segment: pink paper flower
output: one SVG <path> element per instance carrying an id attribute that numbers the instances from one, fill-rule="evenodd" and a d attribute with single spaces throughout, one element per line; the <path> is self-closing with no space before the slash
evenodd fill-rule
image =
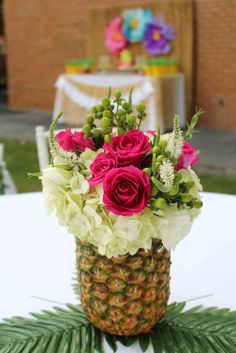
<path id="1" fill-rule="evenodd" d="M 122 19 L 119 17 L 117 17 L 113 20 L 112 20 L 108 27 L 105 30 L 105 45 L 108 50 L 113 53 L 117 55 L 119 55 L 122 50 L 127 46 L 127 41 L 122 32 Z"/>
<path id="2" fill-rule="evenodd" d="M 182 169 L 186 169 L 190 166 L 198 162 L 200 158 L 197 155 L 197 150 L 190 145 L 189 142 L 185 141 L 184 140 L 182 147 L 183 154 L 180 156 L 176 165 L 175 164 L 175 169 L 177 170 Z"/>
<path id="3" fill-rule="evenodd" d="M 95 151 L 95 147 L 93 142 L 91 138 L 87 138 L 84 134 L 83 132 L 76 132 L 72 133 L 71 129 L 68 128 L 64 131 L 59 132 L 56 136 L 56 140 L 57 140 L 61 148 L 66 151 L 73 152 L 77 150 L 82 153 L 85 149 L 85 148 L 89 148 Z"/>
<path id="4" fill-rule="evenodd" d="M 109 144 L 104 144 L 103 148 L 108 152 L 118 153 L 118 165 L 121 166 L 134 165 L 139 166 L 144 156 L 149 152 L 151 148 L 151 144 L 149 138 L 140 131 L 138 130 L 131 130 L 126 133 L 120 136 L 115 136 Z"/>
<path id="5" fill-rule="evenodd" d="M 100 153 L 99 153 L 90 166 L 90 169 L 92 173 L 92 176 L 89 181 L 90 186 L 92 186 L 102 182 L 105 176 L 109 170 L 116 167 L 118 162 L 118 158 L 117 154 L 113 153 L 108 153 L 106 154 L 102 152 Z"/>
<path id="6" fill-rule="evenodd" d="M 122 168 L 115 168 L 110 170 L 106 175 L 104 181 L 104 190 L 103 201 L 107 209 L 117 215 L 130 216 L 133 214 L 140 213 L 146 207 L 149 200 L 151 191 L 150 182 L 148 175 L 142 170 L 137 168 L 133 166 L 129 166 Z"/>

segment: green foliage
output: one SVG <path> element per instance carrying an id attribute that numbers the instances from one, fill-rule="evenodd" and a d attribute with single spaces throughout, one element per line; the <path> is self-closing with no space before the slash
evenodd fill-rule
<path id="1" fill-rule="evenodd" d="M 74 353 L 78 352 L 85 353 L 102 353 L 102 339 L 106 341 L 114 353 L 116 351 L 117 341 L 121 342 L 124 346 L 129 347 L 135 342 L 139 343 L 141 351 L 145 352 L 151 342 L 155 353 L 231 353 L 236 352 L 236 311 L 231 311 L 227 309 L 209 308 L 205 309 L 200 306 L 185 311 L 185 303 L 173 303 L 168 306 L 166 314 L 149 334 L 127 337 L 121 337 L 103 333 L 90 324 L 80 307 L 68 304 L 65 308 L 54 308 L 54 311 L 44 311 L 39 314 L 32 314 L 33 318 L 27 318 L 15 317 L 5 320 L 0 325 L 0 353 Z"/>
<path id="2" fill-rule="evenodd" d="M 21 193 L 26 192 L 41 191 L 41 182 L 37 178 L 33 178 L 30 182 L 27 178 L 27 175 L 29 171 L 35 172 L 39 170 L 36 144 L 29 142 L 23 142 L 19 140 L 5 139 L 1 139 L 1 142 L 4 143 L 5 149 L 5 159 L 6 165 L 13 179 L 17 189 L 17 191 Z"/>
<path id="3" fill-rule="evenodd" d="M 5 190 L 4 178 L 3 173 L 3 168 L 1 164 L 0 165 L 0 195 L 3 195 Z"/>
<path id="4" fill-rule="evenodd" d="M 200 109 L 201 110 L 197 111 L 196 112 L 193 116 L 189 125 L 187 122 L 187 130 L 184 136 L 184 140 L 188 140 L 192 138 L 192 135 L 200 117 L 200 116 L 205 112 Z"/>
<path id="5" fill-rule="evenodd" d="M 115 91 L 114 98 L 112 101 L 111 96 L 111 88 L 109 88 L 108 95 L 101 100 L 101 103 L 95 106 L 91 109 L 91 113 L 86 117 L 86 123 L 83 127 L 83 131 L 87 137 L 91 137 L 98 148 L 102 146 L 104 141 L 110 143 L 111 137 L 112 129 L 116 128 L 118 132 L 118 135 L 121 135 L 128 131 L 132 129 L 139 129 L 142 122 L 146 118 L 145 105 L 140 102 L 136 107 L 135 112 L 132 105 L 132 95 L 133 89 L 130 90 L 128 101 L 125 100 L 120 91 Z"/>

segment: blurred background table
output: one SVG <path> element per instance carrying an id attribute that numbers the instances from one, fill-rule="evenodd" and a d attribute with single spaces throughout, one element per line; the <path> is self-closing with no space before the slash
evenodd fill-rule
<path id="1" fill-rule="evenodd" d="M 180 73 L 161 77 L 142 76 L 137 74 L 123 73 L 119 74 L 81 74 L 83 75 L 64 74 L 59 77 L 56 82 L 56 93 L 53 117 L 57 116 L 62 110 L 64 113 L 62 121 L 72 126 L 82 126 L 84 122 L 85 117 L 93 106 L 99 103 L 100 99 L 107 95 L 107 87 L 110 86 L 113 92 L 117 89 L 121 90 L 122 94 L 127 98 L 131 87 L 134 87 L 133 94 L 133 104 L 145 102 L 147 110 L 147 118 L 143 125 L 143 129 L 155 130 L 158 122 L 162 131 L 166 131 L 172 127 L 172 121 L 174 114 L 179 114 L 181 121 L 181 127 L 184 127 L 186 122 L 185 117 L 185 83 L 184 74 Z"/>

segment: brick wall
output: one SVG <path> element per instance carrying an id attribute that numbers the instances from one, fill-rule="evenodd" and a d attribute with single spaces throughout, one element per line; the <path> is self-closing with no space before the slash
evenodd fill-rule
<path id="1" fill-rule="evenodd" d="M 195 101 L 197 107 L 202 107 L 206 113 L 202 121 L 203 125 L 211 127 L 236 130 L 236 0 L 195 0 L 195 36 L 196 40 L 195 47 Z"/>
<path id="2" fill-rule="evenodd" d="M 99 7 L 99 10 L 118 3 L 114 0 L 99 0 L 99 5 L 97 0 L 72 0 L 67 3 L 63 0 L 14 0 L 10 1 L 5 0 L 4 4 L 5 22 L 5 29 L 7 42 L 8 64 L 9 106 L 47 110 L 52 110 L 54 96 L 54 90 L 53 86 L 58 74 L 64 71 L 64 62 L 74 57 L 86 56 L 86 44 L 88 36 L 89 10 Z M 236 130 L 236 0 L 194 0 L 195 18 L 195 68 L 194 97 L 195 105 L 202 108 L 206 111 L 202 124 L 206 126 Z M 120 5 L 132 4 L 134 6 L 149 2 L 144 0 L 119 0 Z"/>

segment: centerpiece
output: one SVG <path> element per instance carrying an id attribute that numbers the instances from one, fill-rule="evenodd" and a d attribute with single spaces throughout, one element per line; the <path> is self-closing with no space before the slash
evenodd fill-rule
<path id="1" fill-rule="evenodd" d="M 55 134 L 55 130 L 60 114 L 52 123 L 49 132 L 49 145 L 52 158 L 51 165 L 44 169 L 41 176 L 46 207 L 49 213 L 55 210 L 60 223 L 75 236 L 78 280 L 80 285 L 81 304 L 89 320 L 98 328 L 112 334 L 128 336 L 148 332 L 165 313 L 169 295 L 170 269 L 170 252 L 182 238 L 189 233 L 193 221 L 199 213 L 202 203 L 199 193 L 202 189 L 199 179 L 191 167 L 199 158 L 195 149 L 189 144 L 188 140 L 201 112 L 196 113 L 184 136 L 181 130 L 178 115 L 173 118 L 173 131 L 162 135 L 159 130 L 142 132 L 139 127 L 146 116 L 145 107 L 141 102 L 134 110 L 132 103 L 132 91 L 127 102 L 122 96 L 120 91 L 115 91 L 115 97 L 112 101 L 110 89 L 108 96 L 102 99 L 101 104 L 92 108 L 91 114 L 86 117 L 86 123 L 81 131 L 72 131 L 68 129 Z"/>

